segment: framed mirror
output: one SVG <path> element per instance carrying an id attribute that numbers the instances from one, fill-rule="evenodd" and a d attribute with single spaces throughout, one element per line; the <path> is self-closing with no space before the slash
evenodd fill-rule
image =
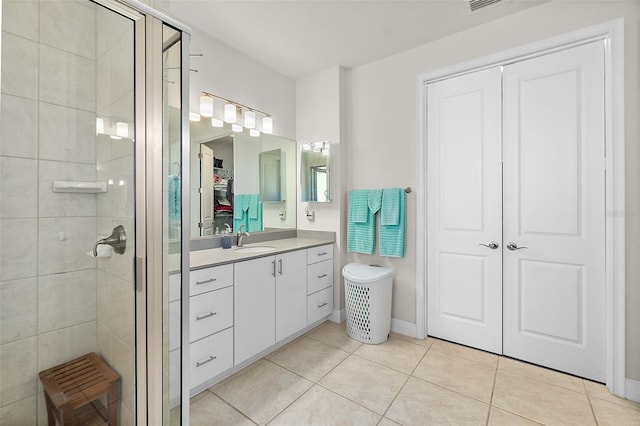
<path id="1" fill-rule="evenodd" d="M 301 148 L 300 166 L 301 192 L 301 202 L 331 202 L 330 183 L 330 142 L 327 141 L 313 143 L 303 144 Z"/>
<path id="2" fill-rule="evenodd" d="M 225 230 L 235 232 L 242 222 L 233 214 L 238 196 L 244 204 L 245 197 L 256 207 L 255 200 L 259 201 L 260 219 L 246 227 L 251 233 L 285 229 L 296 229 L 296 141 L 269 134 L 261 133 L 258 137 L 250 136 L 246 129 L 240 132 L 233 132 L 230 125 L 226 124 L 222 127 L 212 127 L 209 119 L 190 123 L 191 141 L 191 183 L 191 238 L 207 238 L 216 237 L 216 229 L 221 233 Z"/>

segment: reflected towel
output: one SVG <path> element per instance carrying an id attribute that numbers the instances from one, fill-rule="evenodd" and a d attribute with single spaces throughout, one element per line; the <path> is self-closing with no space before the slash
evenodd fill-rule
<path id="1" fill-rule="evenodd" d="M 168 214 L 170 219 L 179 220 L 181 215 L 181 194 L 180 183 L 181 183 L 179 175 L 170 175 L 168 179 Z"/>
<path id="2" fill-rule="evenodd" d="M 249 218 L 250 222 L 253 219 L 258 219 L 259 212 L 258 214 L 259 195 L 257 194 L 250 194 L 249 196 L 248 194 L 249 200 L 249 208 L 248 212 L 249 214 Z"/>
<path id="3" fill-rule="evenodd" d="M 349 192 L 349 207 L 350 221 L 357 223 L 367 223 L 368 218 L 369 214 L 368 201 L 368 190 L 353 190 Z"/>
<path id="4" fill-rule="evenodd" d="M 353 190 L 349 192 L 348 218 L 347 225 L 347 251 L 369 254 L 373 254 L 375 245 L 375 227 L 374 216 L 368 206 L 368 190 Z M 363 210 L 366 219 L 362 222 Z M 354 218 L 359 220 L 358 222 Z"/>
<path id="5" fill-rule="evenodd" d="M 380 256 L 399 257 L 404 257 L 406 241 L 406 229 L 405 210 L 406 197 L 401 188 L 384 189 L 380 217 L 379 240 Z M 385 223 L 392 222 L 397 215 L 397 223 L 389 225 L 383 224 L 383 218 Z M 389 205 L 385 212 L 385 203 Z"/>
<path id="6" fill-rule="evenodd" d="M 250 195 L 246 194 L 244 194 L 242 200 L 242 202 L 241 207 L 243 211 L 248 211 L 250 204 Z M 240 205 L 240 203 L 237 203 L 237 205 Z"/>
<path id="7" fill-rule="evenodd" d="M 248 224 L 246 228 L 247 232 L 255 232 L 262 231 L 262 203 L 256 200 L 256 207 L 250 207 L 250 212 L 255 211 L 256 215 L 255 219 L 251 217 L 251 214 L 249 214 L 248 219 Z"/>
<path id="8" fill-rule="evenodd" d="M 244 215 L 244 211 L 242 208 L 243 203 L 245 195 L 241 194 L 235 194 L 234 199 L 234 208 L 233 212 L 234 222 L 237 220 L 242 220 Z M 234 229 L 236 229 L 235 227 L 234 225 Z"/>
<path id="9" fill-rule="evenodd" d="M 248 216 L 244 214 L 244 217 L 240 219 L 235 219 L 234 217 L 233 224 L 233 232 L 237 232 L 240 228 L 242 226 L 244 226 L 243 230 L 246 231 L 248 230 Z"/>

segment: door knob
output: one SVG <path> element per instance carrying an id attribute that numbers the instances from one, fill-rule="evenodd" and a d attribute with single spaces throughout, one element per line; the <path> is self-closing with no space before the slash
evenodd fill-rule
<path id="1" fill-rule="evenodd" d="M 494 250 L 498 248 L 499 246 L 498 242 L 492 241 L 488 244 L 480 243 L 478 245 L 484 246 Z"/>
<path id="2" fill-rule="evenodd" d="M 523 246 L 519 247 L 516 243 L 512 242 L 509 242 L 506 247 L 510 250 L 513 251 L 521 249 L 526 249 L 529 247 Z"/>

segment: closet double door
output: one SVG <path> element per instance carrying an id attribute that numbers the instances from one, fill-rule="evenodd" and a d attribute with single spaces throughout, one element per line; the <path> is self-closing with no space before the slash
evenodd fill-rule
<path id="1" fill-rule="evenodd" d="M 604 52 L 603 42 L 593 42 L 561 51 L 428 84 L 428 240 L 428 334 L 437 337 L 600 381 L 605 379 L 605 283 Z"/>

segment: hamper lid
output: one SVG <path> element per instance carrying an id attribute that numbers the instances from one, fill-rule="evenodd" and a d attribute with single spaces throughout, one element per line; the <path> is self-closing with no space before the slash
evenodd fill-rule
<path id="1" fill-rule="evenodd" d="M 387 277 L 393 274 L 393 269 L 374 265 L 366 265 L 354 263 L 346 264 L 342 271 L 343 276 L 348 279 L 359 282 L 370 282 L 379 280 Z"/>

